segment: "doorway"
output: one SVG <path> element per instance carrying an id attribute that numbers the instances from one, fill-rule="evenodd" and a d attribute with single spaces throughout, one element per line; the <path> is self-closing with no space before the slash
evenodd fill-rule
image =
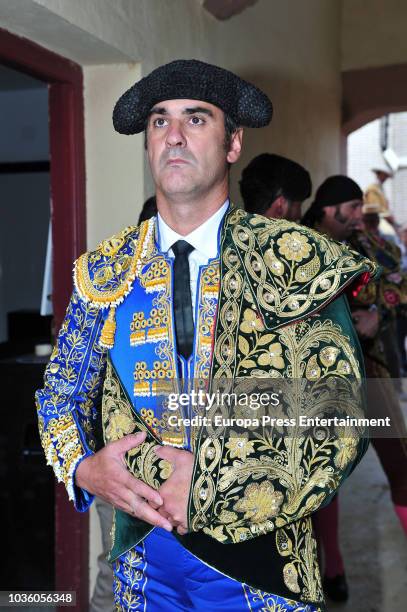
<path id="1" fill-rule="evenodd" d="M 0 128 L 2 136 L 0 144 L 0 191 L 1 213 L 0 236 L 0 383 L 4 405 L 14 408 L 4 410 L 0 446 L 5 458 L 0 478 L 2 524 L 8 526 L 4 533 L 8 562 L 0 578 L 0 590 L 27 590 L 54 589 L 54 489 L 51 475 L 43 467 L 35 413 L 32 409 L 32 394 L 36 384 L 41 384 L 45 358 L 35 354 L 35 347 L 48 347 L 51 339 L 51 315 L 40 317 L 41 289 L 50 214 L 48 123 L 48 93 L 46 85 L 42 82 L 0 65 Z M 35 502 L 39 497 L 41 504 Z"/>
<path id="2" fill-rule="evenodd" d="M 84 134 L 83 119 L 83 78 L 80 66 L 29 41 L 0 29 L 0 62 L 3 73 L 21 84 L 23 80 L 31 79 L 31 95 L 42 99 L 42 106 L 26 106 L 25 112 L 34 122 L 45 112 L 48 128 L 47 151 L 43 148 L 40 157 L 27 159 L 28 143 L 33 141 L 33 129 L 28 127 L 29 120 L 22 132 L 24 144 L 22 158 L 5 161 L 3 178 L 7 177 L 8 189 L 12 193 L 23 221 L 14 216 L 14 221 L 17 226 L 9 237 L 12 247 L 6 249 L 6 255 L 11 256 L 13 251 L 23 254 L 23 261 L 8 278 L 8 286 L 18 279 L 16 310 L 34 310 L 34 319 L 24 322 L 20 315 L 10 314 L 10 303 L 0 305 L 0 328 L 6 351 L 13 352 L 20 362 L 35 357 L 35 344 L 50 342 L 50 318 L 39 317 L 38 294 L 42 293 L 49 217 L 52 225 L 52 294 L 53 328 L 59 329 L 72 289 L 72 262 L 86 248 Z M 32 499 L 20 500 L 20 504 L 30 507 L 43 505 L 48 525 L 47 534 L 43 534 L 52 548 L 51 565 L 46 572 L 37 560 L 38 579 L 44 581 L 41 590 L 48 589 L 50 583 L 55 590 L 76 591 L 76 610 L 87 609 L 88 602 L 88 516 L 76 513 L 61 485 L 56 484 L 50 468 L 46 467 L 43 455 L 36 455 L 36 430 L 29 427 L 23 434 L 23 457 L 29 468 L 41 461 L 43 478 L 52 477 L 52 484 L 44 499 L 38 490 Z M 12 400 L 7 402 L 14 423 L 22 421 L 22 414 L 36 417 L 32 394 L 17 397 L 15 392 Z M 31 547 L 35 554 L 37 533 L 35 521 L 30 521 L 31 537 L 15 546 L 21 557 Z M 20 456 L 13 456 L 6 449 L 4 461 L 13 476 Z M 13 389 L 22 387 L 21 381 L 30 377 L 16 372 Z M 30 281 L 24 279 L 24 269 L 32 265 L 33 275 Z M 38 189 L 39 206 L 29 186 L 35 183 Z M 34 342 L 26 343 L 34 326 L 36 330 Z M 27 482 L 15 486 L 26 490 Z M 35 256 L 28 250 L 29 244 L 35 252 Z M 8 433 L 3 427 L 3 434 L 7 437 Z M 19 589 L 30 588 L 20 584 Z M 27 229 L 31 217 L 31 229 Z M 44 329 L 38 332 L 43 323 Z"/>

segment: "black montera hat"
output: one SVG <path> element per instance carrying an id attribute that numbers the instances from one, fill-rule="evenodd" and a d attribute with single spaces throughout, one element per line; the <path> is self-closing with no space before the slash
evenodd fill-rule
<path id="1" fill-rule="evenodd" d="M 314 200 L 306 212 L 302 220 L 302 224 L 312 227 L 320 214 L 322 209 L 326 207 L 335 206 L 347 202 L 355 200 L 363 200 L 363 192 L 357 183 L 349 177 L 342 175 L 334 175 L 329 177 L 321 184 L 316 192 Z"/>
<path id="2" fill-rule="evenodd" d="M 161 66 L 139 81 L 121 96 L 115 106 L 113 113 L 113 122 L 115 130 L 123 134 L 135 134 L 143 131 L 150 111 L 154 105 L 161 101 L 173 99 L 193 99 L 200 100 L 213 104 L 218 107 L 231 117 L 239 126 L 252 127 L 264 127 L 271 121 L 272 113 L 272 104 L 267 95 L 255 86 L 239 77 L 228 70 L 196 60 L 177 60 L 168 64 Z"/>

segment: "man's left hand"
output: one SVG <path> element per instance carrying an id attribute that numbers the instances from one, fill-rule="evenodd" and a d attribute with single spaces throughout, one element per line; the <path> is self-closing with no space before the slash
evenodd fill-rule
<path id="1" fill-rule="evenodd" d="M 188 503 L 195 457 L 191 452 L 168 446 L 157 446 L 154 450 L 155 454 L 160 458 L 169 462 L 172 467 L 172 472 L 168 478 L 158 490 L 164 504 L 158 509 L 159 513 L 169 520 L 177 529 L 178 535 L 185 535 L 188 530 Z"/>

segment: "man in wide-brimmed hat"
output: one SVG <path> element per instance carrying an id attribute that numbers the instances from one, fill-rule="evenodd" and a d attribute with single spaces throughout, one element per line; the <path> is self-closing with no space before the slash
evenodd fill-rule
<path id="1" fill-rule="evenodd" d="M 364 203 L 374 205 L 379 207 L 378 214 L 380 215 L 379 224 L 379 230 L 383 237 L 394 242 L 400 246 L 396 228 L 396 224 L 390 208 L 389 202 L 384 190 L 384 183 L 388 180 L 394 178 L 394 172 L 384 161 L 371 168 L 377 180 L 367 187 L 364 194 Z"/>

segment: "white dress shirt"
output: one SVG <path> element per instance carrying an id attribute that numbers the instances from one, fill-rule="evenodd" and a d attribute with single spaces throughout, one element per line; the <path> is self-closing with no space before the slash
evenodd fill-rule
<path id="1" fill-rule="evenodd" d="M 200 266 L 206 265 L 210 259 L 215 258 L 218 254 L 218 233 L 219 227 L 229 205 L 229 200 L 227 199 L 220 209 L 201 225 L 186 236 L 182 236 L 169 227 L 158 212 L 157 216 L 159 243 L 160 249 L 163 253 L 167 253 L 170 257 L 174 258 L 174 254 L 171 248 L 172 245 L 179 240 L 183 240 L 192 245 L 194 249 L 189 255 L 190 280 L 193 315 L 195 319 L 195 307 L 197 296 L 197 289 L 198 275 Z"/>

